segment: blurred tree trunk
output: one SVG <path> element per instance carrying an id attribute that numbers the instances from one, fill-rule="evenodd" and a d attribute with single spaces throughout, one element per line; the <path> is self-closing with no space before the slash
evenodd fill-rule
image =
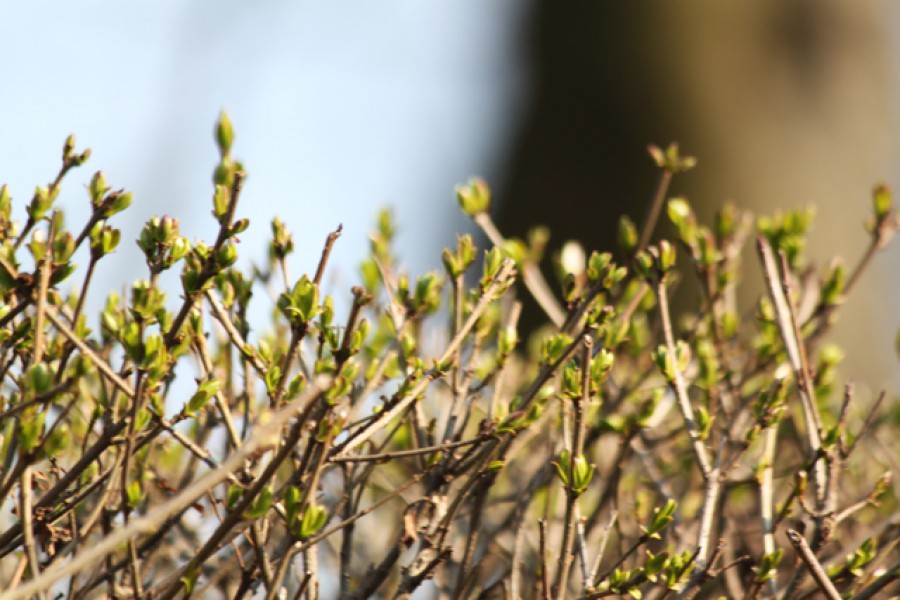
<path id="1" fill-rule="evenodd" d="M 816 203 L 818 214 L 809 252 L 823 268 L 831 256 L 840 253 L 851 267 L 868 244 L 861 223 L 869 214 L 869 193 L 874 183 L 890 175 L 889 165 L 896 164 L 897 149 L 892 140 L 897 128 L 891 108 L 891 69 L 899 62 L 888 54 L 886 19 L 891 16 L 887 2 L 825 3 L 803 0 L 726 3 L 704 0 L 669 3 L 536 2 L 525 45 L 533 68 L 533 95 L 508 163 L 507 179 L 498 185 L 500 227 L 508 235 L 523 235 L 534 223 L 547 223 L 553 234 L 552 249 L 568 239 L 579 239 L 589 249 L 613 249 L 618 215 L 628 213 L 640 226 L 657 178 L 645 150 L 647 143 L 679 142 L 684 152 L 699 157 L 699 167 L 675 179 L 671 194 L 686 194 L 704 219 L 727 198 L 758 213 Z M 847 346 L 853 378 L 868 378 L 876 386 L 897 369 L 890 343 L 898 325 L 896 289 L 875 289 L 876 280 L 896 276 L 898 251 L 896 244 L 856 290 L 838 338 Z M 755 256 L 748 255 L 745 279 L 756 280 Z M 874 310 L 885 316 L 876 324 L 871 317 Z"/>

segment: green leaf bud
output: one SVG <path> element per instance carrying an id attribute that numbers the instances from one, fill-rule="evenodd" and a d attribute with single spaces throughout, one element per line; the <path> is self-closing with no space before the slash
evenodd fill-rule
<path id="1" fill-rule="evenodd" d="M 75 138 L 74 134 L 70 134 L 67 138 L 64 143 L 63 152 L 63 162 L 68 162 L 74 151 L 75 145 Z"/>
<path id="2" fill-rule="evenodd" d="M 234 137 L 233 127 L 229 116 L 223 109 L 220 113 L 215 132 L 216 140 L 220 152 L 223 157 L 229 155 Z"/>
<path id="3" fill-rule="evenodd" d="M 234 180 L 237 169 L 236 164 L 227 156 L 221 159 L 214 171 L 213 182 L 217 185 L 222 185 L 229 189 L 234 184 Z"/>
<path id="4" fill-rule="evenodd" d="M 126 488 L 126 498 L 129 508 L 133 509 L 137 508 L 141 501 L 143 496 L 141 484 L 139 480 L 133 480 Z"/>
<path id="5" fill-rule="evenodd" d="M 889 214 L 892 203 L 892 193 L 891 189 L 887 184 L 882 182 L 875 186 L 872 193 L 873 208 L 876 222 L 880 222 Z"/>
<path id="6" fill-rule="evenodd" d="M 265 516 L 272 504 L 273 496 L 272 490 L 268 485 L 261 490 L 259 495 L 254 501 L 244 515 L 248 519 L 256 519 Z"/>
<path id="7" fill-rule="evenodd" d="M 587 488 L 593 476 L 594 471 L 594 467 L 588 464 L 583 455 L 579 455 L 574 458 L 572 470 L 572 491 L 578 494 L 583 493 Z"/>
<path id="8" fill-rule="evenodd" d="M 103 214 L 104 218 L 108 218 L 126 209 L 131 205 L 133 198 L 133 194 L 130 192 L 123 192 L 114 192 L 109 194 L 104 202 L 107 207 Z"/>
<path id="9" fill-rule="evenodd" d="M 654 260 L 650 253 L 643 251 L 639 253 L 635 258 L 637 270 L 642 277 L 651 282 L 655 277 Z"/>
<path id="10" fill-rule="evenodd" d="M 473 217 L 478 214 L 486 212 L 489 208 L 491 197 L 490 191 L 486 183 L 481 178 L 472 178 L 467 184 L 457 186 L 456 191 L 457 199 L 462 210 L 467 216 Z"/>
<path id="11" fill-rule="evenodd" d="M 638 234 L 637 229 L 633 221 L 627 215 L 623 215 L 618 219 L 617 240 L 620 247 L 626 255 L 630 255 L 638 245 Z"/>
<path id="12" fill-rule="evenodd" d="M 0 216 L 4 219 L 8 221 L 11 209 L 11 195 L 7 184 L 0 185 Z"/>
<path id="13" fill-rule="evenodd" d="M 676 248 L 667 240 L 661 240 L 659 243 L 659 265 L 660 269 L 664 274 L 671 270 L 674 267 L 676 259 Z"/>
<path id="14" fill-rule="evenodd" d="M 315 505 L 310 505 L 304 512 L 301 525 L 299 531 L 299 538 L 305 539 L 315 535 L 326 524 L 328 517 L 326 509 L 323 507 Z"/>
<path id="15" fill-rule="evenodd" d="M 675 378 L 675 359 L 670 355 L 666 346 L 661 345 L 651 354 L 654 362 L 667 381 L 672 382 Z"/>
<path id="16" fill-rule="evenodd" d="M 545 364 L 554 364 L 561 360 L 567 350 L 572 343 L 572 338 L 565 334 L 558 334 L 544 339 L 541 348 L 541 362 Z"/>
<path id="17" fill-rule="evenodd" d="M 223 184 L 216 184 L 213 200 L 214 205 L 213 210 L 213 216 L 221 223 L 228 213 L 231 195 L 229 187 Z"/>
<path id="18" fill-rule="evenodd" d="M 49 188 L 45 186 L 37 186 L 31 203 L 27 208 L 27 213 L 30 219 L 37 221 L 43 218 L 52 205 L 53 201 Z"/>

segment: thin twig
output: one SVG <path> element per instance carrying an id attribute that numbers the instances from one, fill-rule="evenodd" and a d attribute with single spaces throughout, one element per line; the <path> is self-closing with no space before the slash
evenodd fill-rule
<path id="1" fill-rule="evenodd" d="M 796 334 L 795 319 L 778 274 L 778 268 L 768 241 L 760 235 L 757 239 L 757 247 L 761 260 L 767 288 L 775 310 L 783 343 L 793 370 L 802 403 L 807 432 L 808 452 L 810 457 L 818 456 L 821 445 L 820 430 L 821 426 L 815 399 L 812 381 L 809 375 L 808 365 L 804 364 L 801 348 L 801 341 Z M 813 475 L 813 482 L 817 503 L 824 501 L 826 473 L 824 464 L 817 460 Z M 786 279 L 788 274 L 782 275 Z"/>
<path id="2" fill-rule="evenodd" d="M 853 600 L 869 600 L 875 596 L 891 583 L 900 579 L 900 563 L 895 563 L 882 574 L 874 581 L 866 587 L 861 590 L 859 594 L 853 596 Z"/>
<path id="3" fill-rule="evenodd" d="M 32 477 L 32 467 L 29 465 L 24 468 L 20 481 L 20 495 L 19 512 L 22 523 L 25 550 L 32 581 L 38 579 L 41 574 L 33 528 Z M 47 598 L 46 590 L 42 590 L 38 593 L 43 600 Z"/>
<path id="4" fill-rule="evenodd" d="M 52 307 L 48 306 L 45 314 L 47 318 L 54 326 L 58 330 L 71 342 L 77 347 L 81 354 L 88 358 L 103 375 L 117 388 L 124 393 L 130 398 L 134 398 L 134 391 L 129 384 L 120 377 L 105 360 L 101 357 L 89 346 L 74 333 L 57 315 L 55 311 Z"/>
<path id="5" fill-rule="evenodd" d="M 220 391 L 213 395 L 214 402 L 224 422 L 226 430 L 232 447 L 236 448 L 240 446 L 241 442 L 240 436 L 235 426 L 234 422 L 228 402 L 224 397 L 224 394 Z M 209 354 L 206 337 L 201 335 L 196 337 L 194 345 L 199 356 L 204 378 L 210 378 L 215 377 L 215 369 L 212 358 Z"/>
<path id="6" fill-rule="evenodd" d="M 575 489 L 575 460 L 583 458 L 585 415 L 586 406 L 590 400 L 591 370 L 591 361 L 593 341 L 589 334 L 582 337 L 583 348 L 582 353 L 581 373 L 582 377 L 580 394 L 573 399 L 574 423 L 572 429 L 572 442 L 568 465 L 560 465 L 564 469 L 568 469 L 569 480 L 566 489 L 566 504 L 561 547 L 554 587 L 557 599 L 564 600 L 567 592 L 569 572 L 574 557 L 572 552 L 578 497 L 583 490 Z"/>
<path id="7" fill-rule="evenodd" d="M 342 232 L 342 224 L 339 224 L 336 230 L 329 234 L 326 239 L 313 281 L 318 286 L 320 285 L 328 260 L 334 244 L 340 236 Z"/>
<path id="8" fill-rule="evenodd" d="M 556 299 L 549 285 L 535 262 L 530 260 L 524 260 L 522 266 L 522 280 L 529 292 L 554 325 L 558 328 L 562 327 L 566 320 L 566 312 Z M 493 222 L 489 214 L 483 212 L 475 215 L 473 220 L 482 230 L 496 247 L 502 248 L 506 241 Z"/>
<path id="9" fill-rule="evenodd" d="M 646 221 L 643 226 L 641 236 L 638 244 L 635 250 L 635 254 L 639 253 L 647 246 L 654 230 L 672 178 L 673 173 L 670 169 L 662 168 L 654 196 Z"/>
<path id="10" fill-rule="evenodd" d="M 773 555 L 776 551 L 774 534 L 775 528 L 775 522 L 773 513 L 774 505 L 773 471 L 777 442 L 777 423 L 773 423 L 765 431 L 764 446 L 762 455 L 759 462 L 762 471 L 759 475 L 760 513 L 762 524 L 763 552 L 767 555 Z M 772 576 L 765 582 L 770 594 L 774 597 L 777 589 L 776 577 Z"/>
<path id="11" fill-rule="evenodd" d="M 547 557 L 547 521 L 542 518 L 539 522 L 539 549 L 541 569 L 541 586 L 542 598 L 545 600 L 551 600 L 550 589 L 550 578 Z"/>
<path id="12" fill-rule="evenodd" d="M 595 560 L 588 577 L 586 585 L 594 586 L 598 583 L 597 574 L 601 565 L 609 538 L 610 533 L 618 517 L 618 511 L 613 509 L 606 527 L 604 528 Z"/>
<path id="13" fill-rule="evenodd" d="M 429 454 L 480 443 L 492 437 L 488 435 L 481 435 L 474 438 L 432 446 L 413 449 L 375 454 L 345 456 L 347 455 L 338 455 L 328 461 L 334 463 L 351 462 L 384 462 L 400 458 Z"/>
<path id="14" fill-rule="evenodd" d="M 448 402 L 446 410 L 442 412 L 438 425 L 437 432 L 443 430 L 442 441 L 446 442 L 452 439 L 455 432 L 459 411 L 464 401 L 466 395 L 462 383 L 462 374 L 463 368 L 460 362 L 460 351 L 455 353 L 450 379 L 452 401 Z M 453 335 L 462 329 L 463 324 L 465 303 L 464 273 L 461 273 L 452 278 L 453 318 Z"/>
<path id="15" fill-rule="evenodd" d="M 832 600 L 841 600 L 841 595 L 835 587 L 833 583 L 828 577 L 824 569 L 810 548 L 805 539 L 800 533 L 792 529 L 787 529 L 786 534 L 790 542 L 800 557 L 807 566 L 822 593 Z"/>
<path id="16" fill-rule="evenodd" d="M 239 350 L 244 358 L 252 365 L 254 369 L 261 378 L 265 378 L 268 369 L 259 358 L 253 350 L 251 346 L 246 342 L 238 331 L 225 309 L 211 288 L 204 293 L 209 303 L 212 314 L 225 330 L 233 346 Z"/>
<path id="17" fill-rule="evenodd" d="M 668 354 L 671 358 L 671 363 L 673 367 L 673 377 L 670 384 L 676 395 L 685 425 L 690 438 L 697 464 L 704 478 L 708 480 L 712 475 L 712 469 L 707 451 L 700 436 L 688 395 L 685 381 L 678 363 L 678 359 L 669 309 L 666 286 L 664 281 L 661 277 L 656 288 L 665 341 Z"/>
<path id="18" fill-rule="evenodd" d="M 515 534 L 512 553 L 510 560 L 510 574 L 509 578 L 510 586 L 510 597 L 517 600 L 521 597 L 520 590 L 521 557 L 522 553 L 522 548 L 525 537 L 524 515 L 528 505 L 521 501 L 517 506 L 514 516 L 513 523 Z"/>

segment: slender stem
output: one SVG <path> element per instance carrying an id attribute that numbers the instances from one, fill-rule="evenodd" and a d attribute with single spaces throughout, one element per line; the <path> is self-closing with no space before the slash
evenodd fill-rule
<path id="1" fill-rule="evenodd" d="M 510 586 L 510 598 L 517 599 L 521 597 L 520 590 L 521 561 L 522 549 L 525 537 L 524 518 L 524 513 L 528 504 L 521 503 L 517 503 L 517 507 L 513 518 L 515 535 L 512 554 L 510 561 L 510 574 L 509 578 Z"/>
<path id="2" fill-rule="evenodd" d="M 786 532 L 788 539 L 800 557 L 807 566 L 822 593 L 831 600 L 841 600 L 841 595 L 828 577 L 824 569 L 810 548 L 805 539 L 800 533 L 792 529 L 788 529 Z"/>
<path id="3" fill-rule="evenodd" d="M 862 274 L 866 271 L 868 266 L 876 254 L 884 248 L 885 243 L 880 235 L 876 231 L 873 235 L 870 243 L 865 252 L 859 261 L 845 284 L 842 295 L 847 296 L 855 287 L 859 281 Z"/>
<path id="4" fill-rule="evenodd" d="M 649 242 L 654 230 L 674 172 L 668 169 L 661 170 L 656 190 L 647 218 L 643 226 L 639 243 L 635 250 L 635 255 L 643 250 Z"/>
<path id="5" fill-rule="evenodd" d="M 546 547 L 547 539 L 547 521 L 542 518 L 539 522 L 539 549 L 541 569 L 541 586 L 542 598 L 545 600 L 551 600 L 550 589 L 550 578 L 547 557 L 547 551 Z"/>
<path id="6" fill-rule="evenodd" d="M 900 578 L 900 563 L 896 563 L 889 568 L 874 581 L 866 587 L 861 590 L 860 593 L 854 596 L 852 600 L 868 600 L 875 597 L 882 590 L 890 584 Z"/>
<path id="7" fill-rule="evenodd" d="M 116 373 L 103 358 L 98 355 L 95 350 L 77 336 L 56 314 L 52 307 L 48 306 L 45 314 L 47 318 L 53 325 L 58 330 L 71 342 L 77 347 L 81 354 L 88 358 L 103 375 L 117 388 L 124 393 L 130 398 L 134 398 L 134 391 L 129 384 Z"/>
<path id="8" fill-rule="evenodd" d="M 774 533 L 775 529 L 775 524 L 773 512 L 774 508 L 773 476 L 775 455 L 777 444 L 777 422 L 766 428 L 763 453 L 758 464 L 762 467 L 759 477 L 760 486 L 759 490 L 760 498 L 760 515 L 762 523 L 763 549 L 764 554 L 771 555 L 776 552 Z M 766 583 L 769 593 L 774 597 L 777 589 L 776 580 L 774 575 L 768 579 Z"/>
<path id="9" fill-rule="evenodd" d="M 340 347 L 335 353 L 336 367 L 335 371 L 339 372 L 344 363 L 350 358 L 350 348 L 353 337 L 353 334 L 356 329 L 360 313 L 363 307 L 370 302 L 371 297 L 365 289 L 356 285 L 352 290 L 354 298 L 346 323 Z"/>
<path id="10" fill-rule="evenodd" d="M 234 422 L 228 402 L 222 392 L 217 392 L 213 397 L 216 406 L 225 424 L 225 427 L 228 434 L 229 441 L 234 449 L 241 445 L 241 438 L 235 426 Z M 195 345 L 199 357 L 204 377 L 215 377 L 214 365 L 208 350 L 205 336 L 196 336 Z"/>
<path id="11" fill-rule="evenodd" d="M 314 278 L 314 283 L 319 286 L 334 244 L 340 236 L 342 232 L 342 226 L 340 223 L 337 229 L 329 234 L 326 240 Z"/>
<path id="12" fill-rule="evenodd" d="M 32 580 L 37 579 L 41 574 L 34 534 L 32 516 L 33 505 L 32 498 L 32 467 L 29 465 L 24 468 L 20 480 L 20 501 L 19 508 L 24 540 L 25 553 L 30 571 Z M 46 590 L 40 590 L 40 598 L 47 599 Z"/>
<path id="13" fill-rule="evenodd" d="M 124 526 L 127 527 L 130 521 L 131 509 L 128 496 L 130 465 L 135 443 L 137 415 L 143 404 L 144 374 L 143 370 L 138 370 L 136 374 L 135 394 L 131 401 L 129 414 L 127 418 L 128 424 L 126 431 L 123 458 L 120 468 L 120 498 L 121 510 Z M 135 597 L 143 597 L 143 591 L 140 579 L 140 572 L 133 537 L 127 541 L 127 545 L 130 568 L 132 587 Z"/>
<path id="14" fill-rule="evenodd" d="M 465 397 L 465 391 L 462 387 L 462 367 L 460 363 L 461 354 L 457 349 L 450 378 L 452 402 L 447 403 L 447 408 L 438 426 L 439 432 L 442 424 L 444 430 L 441 440 L 446 442 L 452 439 L 456 428 L 457 416 Z M 460 274 L 452 279 L 453 297 L 453 331 L 454 335 L 462 329 L 464 316 L 464 275 Z"/>
<path id="15" fill-rule="evenodd" d="M 715 513 L 721 489 L 721 480 L 718 461 L 722 454 L 721 449 L 716 458 L 716 463 L 706 480 L 704 501 L 702 509 L 696 547 L 696 556 L 695 561 L 697 566 L 689 583 L 678 597 L 685 597 L 692 585 L 700 585 L 702 578 L 707 577 L 709 568 L 713 565 L 713 560 L 708 557 Z"/>
<path id="16" fill-rule="evenodd" d="M 343 455 L 336 456 L 328 461 L 337 463 L 346 462 L 384 462 L 400 458 L 429 454 L 472 445 L 480 443 L 492 437 L 488 435 L 481 435 L 474 438 L 426 447 L 422 447 L 410 450 L 397 451 L 375 454 L 352 456 Z"/>
<path id="17" fill-rule="evenodd" d="M 593 340 L 588 334 L 581 339 L 583 344 L 581 373 L 582 377 L 580 394 L 573 399 L 574 423 L 572 429 L 572 441 L 568 465 L 562 465 L 569 470 L 569 482 L 566 488 L 566 505 L 560 554 L 554 587 L 558 600 L 564 600 L 567 592 L 569 572 L 574 557 L 572 552 L 578 497 L 583 491 L 575 488 L 575 464 L 576 458 L 583 458 L 585 407 L 590 398 L 591 372 L 591 361 L 593 345 Z"/>
<path id="18" fill-rule="evenodd" d="M 614 571 L 627 561 L 629 557 L 635 553 L 642 545 L 647 543 L 651 538 L 645 534 L 639 537 L 626 551 L 622 552 L 620 556 L 613 565 L 595 580 L 595 585 L 599 584 L 610 577 Z"/>
<path id="19" fill-rule="evenodd" d="M 667 351 L 672 360 L 673 368 L 673 378 L 670 384 L 676 395 L 685 425 L 691 440 L 696 460 L 704 479 L 709 479 L 712 473 L 712 469 L 707 451 L 700 437 L 687 391 L 687 387 L 678 363 L 672 324 L 670 315 L 665 282 L 661 278 L 656 288 Z"/>
<path id="20" fill-rule="evenodd" d="M 31 366 L 35 366 L 41 362 L 43 356 L 45 338 L 44 334 L 45 316 L 47 305 L 46 298 L 49 285 L 50 273 L 52 265 L 53 243 L 54 232 L 55 228 L 52 219 L 48 229 L 46 245 L 40 268 L 39 279 L 39 285 L 37 291 L 34 342 L 31 357 Z"/>
<path id="21" fill-rule="evenodd" d="M 318 548 L 311 548 L 303 552 L 304 564 L 307 573 L 310 577 L 307 589 L 307 600 L 318 600 L 319 594 L 318 561 Z"/>
<path id="22" fill-rule="evenodd" d="M 781 335 L 795 378 L 800 395 L 807 429 L 808 453 L 810 457 L 817 457 L 821 448 L 820 425 L 812 383 L 808 368 L 804 363 L 800 348 L 801 342 L 796 333 L 795 318 L 784 291 L 784 284 L 779 282 L 778 269 L 769 242 L 761 236 L 757 238 L 757 247 L 761 260 L 767 288 L 775 310 Z M 825 465 L 817 460 L 813 481 L 817 502 L 821 502 L 825 493 Z M 782 276 L 787 277 L 786 273 Z"/>
<path id="23" fill-rule="evenodd" d="M 556 299 L 549 285 L 540 270 L 539 266 L 533 261 L 525 260 L 521 266 L 522 270 L 522 281 L 529 292 L 554 325 L 558 328 L 562 327 L 566 320 L 566 312 Z M 487 213 L 479 213 L 473 217 L 474 222 L 480 227 L 494 245 L 499 248 L 503 247 L 505 240 Z"/>
<path id="24" fill-rule="evenodd" d="M 601 565 L 609 538 L 610 533 L 618 517 L 618 511 L 613 510 L 608 521 L 607 525 L 603 530 L 596 558 L 587 578 L 586 586 L 592 586 L 598 584 L 597 573 Z"/>

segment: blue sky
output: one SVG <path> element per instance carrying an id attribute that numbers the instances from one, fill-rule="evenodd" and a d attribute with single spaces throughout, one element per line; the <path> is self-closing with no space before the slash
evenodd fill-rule
<path id="1" fill-rule="evenodd" d="M 253 221 L 239 248 L 243 259 L 263 260 L 270 219 L 277 213 L 294 232 L 297 250 L 291 274 L 313 271 L 325 236 L 341 222 L 345 231 L 335 250 L 331 283 L 346 289 L 356 281 L 356 265 L 367 249 L 367 235 L 379 206 L 393 206 L 400 230 L 399 250 L 415 273 L 438 267 L 440 249 L 468 224 L 457 212 L 452 186 L 475 174 L 490 177 L 497 170 L 496 152 L 507 143 L 525 84 L 523 67 L 516 60 L 516 34 L 528 4 L 509 0 L 486 3 L 473 0 L 435 4 L 414 1 L 262 2 L 164 0 L 152 2 L 7 3 L 0 10 L 4 44 L 0 54 L 0 181 L 9 183 L 20 216 L 36 185 L 47 183 L 57 171 L 62 142 L 70 132 L 93 151 L 91 162 L 68 178 L 60 199 L 73 229 L 84 219 L 87 196 L 82 186 L 100 168 L 111 185 L 134 191 L 135 205 L 112 223 L 124 231 L 118 254 L 109 258 L 95 289 L 109 288 L 144 276 L 134 239 L 146 218 L 166 213 L 180 218 L 184 235 L 209 239 L 214 235 L 210 176 L 217 157 L 211 133 L 220 108 L 229 110 L 237 132 L 234 154 L 250 172 L 238 214 Z"/>

